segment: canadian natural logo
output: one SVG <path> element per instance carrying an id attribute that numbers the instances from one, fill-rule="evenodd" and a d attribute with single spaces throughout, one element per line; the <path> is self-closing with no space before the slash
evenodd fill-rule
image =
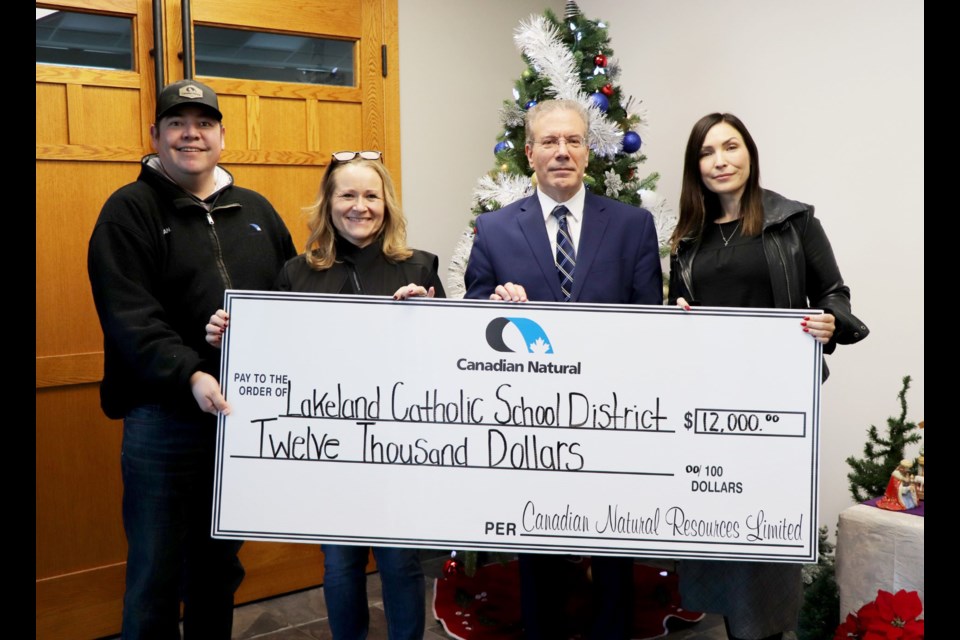
<path id="1" fill-rule="evenodd" d="M 487 343 L 493 350 L 503 353 L 526 353 L 538 355 L 555 355 L 553 344 L 542 327 L 536 322 L 527 318 L 517 317 L 497 317 L 488 323 L 485 333 Z M 526 363 L 505 358 L 494 361 L 476 360 L 461 357 L 456 360 L 457 368 L 464 371 L 484 371 L 518 373 L 581 375 L 581 362 L 572 363 L 542 362 L 536 359 L 530 359 Z"/>
<path id="2" fill-rule="evenodd" d="M 508 347 L 505 331 L 509 327 L 513 327 L 522 337 L 527 353 L 542 354 L 554 354 L 553 346 L 542 327 L 534 321 L 527 318 L 517 317 L 510 318 L 499 317 L 493 319 L 486 328 L 486 340 L 490 347 L 499 352 L 510 353 L 516 352 L 515 348 Z"/>

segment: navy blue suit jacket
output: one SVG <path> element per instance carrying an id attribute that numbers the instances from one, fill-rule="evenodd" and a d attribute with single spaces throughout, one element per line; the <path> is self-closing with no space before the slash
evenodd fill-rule
<path id="1" fill-rule="evenodd" d="M 571 302 L 663 305 L 663 285 L 655 225 L 651 212 L 587 192 L 578 246 Z M 535 194 L 498 210 L 482 214 L 476 219 L 476 234 L 465 276 L 466 298 L 487 299 L 499 284 L 510 282 L 523 286 L 530 301 L 563 301 L 555 260 L 538 198 Z"/>

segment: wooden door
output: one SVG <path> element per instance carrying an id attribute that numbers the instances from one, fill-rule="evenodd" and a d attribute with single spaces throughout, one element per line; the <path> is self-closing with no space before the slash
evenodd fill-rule
<path id="1" fill-rule="evenodd" d="M 148 129 L 153 119 L 155 95 L 153 19 L 150 0 L 61 0 L 36 6 L 118 16 L 132 21 L 133 71 L 36 64 L 36 632 L 38 638 L 94 638 L 119 632 L 126 548 L 120 515 L 122 487 L 119 466 L 121 424 L 106 418 L 99 409 L 98 384 L 102 374 L 102 338 L 86 274 L 86 245 L 103 201 L 117 188 L 137 178 L 140 158 L 151 151 Z M 301 209 L 315 198 L 320 176 L 333 150 L 379 148 L 399 185 L 399 99 L 396 0 L 192 0 L 192 24 L 295 35 L 322 36 L 354 42 L 355 80 L 352 87 L 248 80 L 195 75 L 218 92 L 226 130 L 226 147 L 220 161 L 234 174 L 237 184 L 262 192 L 283 216 L 301 250 L 307 236 Z M 248 575 L 238 594 L 238 603 L 315 585 L 323 579 L 318 546 L 248 543 L 241 553 Z M 166 83 L 183 78 L 180 0 L 164 0 L 162 17 Z"/>

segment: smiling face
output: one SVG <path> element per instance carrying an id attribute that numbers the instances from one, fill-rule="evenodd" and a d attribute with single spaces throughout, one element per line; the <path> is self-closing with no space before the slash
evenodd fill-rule
<path id="1" fill-rule="evenodd" d="M 359 247 L 366 247 L 374 241 L 383 227 L 385 210 L 382 180 L 375 170 L 362 164 L 349 163 L 334 172 L 332 179 L 335 181 L 330 209 L 333 225 L 344 239 Z"/>
<path id="2" fill-rule="evenodd" d="M 167 175 L 185 189 L 201 197 L 209 196 L 214 180 L 214 174 L 224 143 L 224 129 L 220 121 L 211 115 L 210 111 L 197 106 L 183 106 L 164 116 L 158 123 L 151 126 L 152 144 Z"/>
<path id="3" fill-rule="evenodd" d="M 527 143 L 525 148 L 527 157 L 536 174 L 539 188 L 546 194 L 557 202 L 566 202 L 576 194 L 581 187 L 589 158 L 589 148 L 586 143 L 587 125 L 576 111 L 565 109 L 559 109 L 545 113 L 530 123 L 532 142 Z"/>
<path id="4" fill-rule="evenodd" d="M 720 122 L 709 129 L 702 144 L 699 163 L 702 180 L 707 189 L 717 194 L 723 199 L 728 198 L 738 201 L 744 192 L 751 168 L 751 161 L 749 152 L 741 134 L 732 126 L 726 122 Z"/>

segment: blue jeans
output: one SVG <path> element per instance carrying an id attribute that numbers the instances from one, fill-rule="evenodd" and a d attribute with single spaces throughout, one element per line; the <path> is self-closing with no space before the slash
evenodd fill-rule
<path id="1" fill-rule="evenodd" d="M 365 571 L 369 547 L 323 545 L 325 574 L 323 588 L 328 611 L 330 626 L 334 640 L 364 640 L 368 635 L 369 621 Z M 422 640 L 425 627 L 425 581 L 417 549 L 372 547 L 380 575 L 389 640 Z"/>
<path id="2" fill-rule="evenodd" d="M 215 423 L 200 416 L 181 417 L 159 405 L 144 405 L 132 410 L 125 416 L 121 460 L 123 483 L 123 519 L 128 545 L 122 632 L 123 639 L 179 639 L 180 602 L 184 604 L 184 638 L 200 640 L 229 640 L 232 632 L 233 596 L 243 578 L 244 572 L 237 555 L 243 541 L 215 540 L 210 537 L 216 436 Z"/>

